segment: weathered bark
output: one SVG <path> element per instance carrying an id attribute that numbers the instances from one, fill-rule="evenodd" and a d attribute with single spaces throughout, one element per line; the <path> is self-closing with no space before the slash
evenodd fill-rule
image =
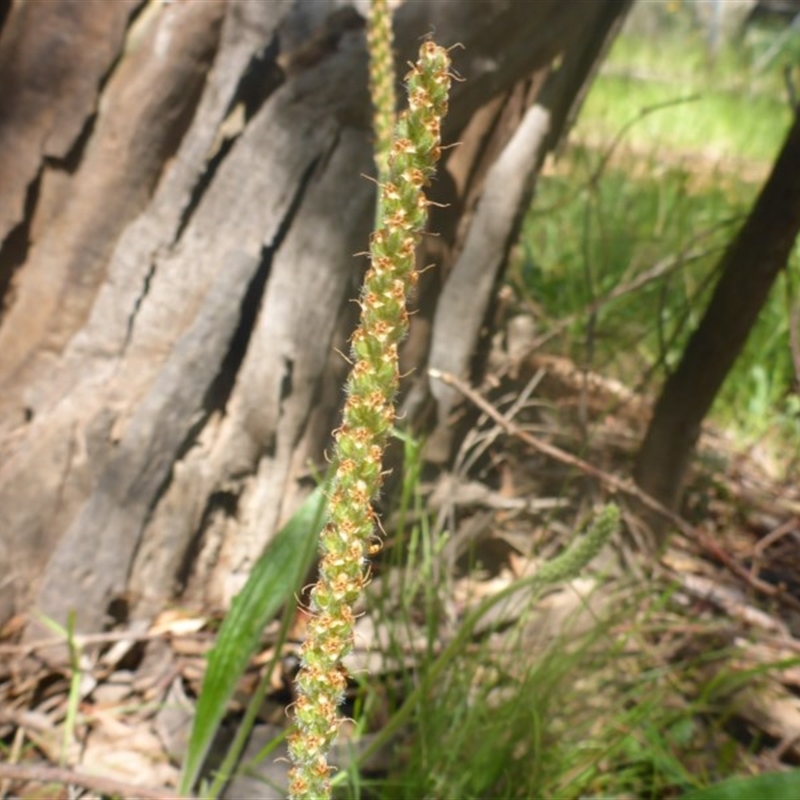
<path id="1" fill-rule="evenodd" d="M 345 363 L 333 348 L 346 348 L 364 261 L 352 255 L 365 249 L 374 206 L 374 186 L 361 176 L 373 172 L 363 19 L 334 2 L 220 0 L 179 3 L 14 3 L 0 35 L 0 83 L 31 99 L 0 106 L 0 157 L 3 186 L 0 274 L 6 288 L 0 336 L 0 619 L 35 606 L 60 621 L 74 607 L 81 631 L 106 625 L 109 612 L 147 617 L 175 596 L 225 607 L 280 522 L 297 506 L 309 460 L 319 464 L 339 409 Z M 629 0 L 439 1 L 403 5 L 395 13 L 399 65 L 412 58 L 421 36 L 433 30 L 441 44 L 464 44 L 453 52 L 455 68 L 465 79 L 454 92 L 445 136 L 464 145 L 449 152 L 433 198 L 447 203 L 432 222 L 441 235 L 426 241 L 420 258 L 439 267 L 426 273 L 403 367 L 423 376 L 431 336 L 460 322 L 467 342 L 475 342 L 483 312 L 465 327 L 458 308 L 435 315 L 442 282 L 458 280 L 453 258 L 471 259 L 470 222 L 494 158 L 506 149 L 529 106 L 549 92 L 556 136 L 563 130 L 575 99 Z M 494 226 L 490 278 L 477 302 L 485 309 L 542 154 L 537 150 L 520 189 Z M 65 44 L 64 66 L 38 63 L 33 55 L 49 52 L 61 16 L 87 7 L 107 9 Z M 550 71 L 555 56 L 573 64 L 582 51 L 585 63 L 570 79 Z M 70 75 L 82 80 L 69 107 L 58 104 Z M 89 35 L 101 37 L 105 49 L 88 44 Z"/>
<path id="2" fill-rule="evenodd" d="M 543 83 L 531 87 L 527 110 L 519 115 L 514 133 L 493 160 L 480 187 L 480 194 L 461 250 L 438 300 L 428 363 L 433 368 L 458 375 L 468 374 L 474 358 L 482 326 L 488 315 L 495 288 L 503 273 L 510 249 L 517 236 L 533 193 L 536 178 L 548 152 L 553 149 L 577 113 L 592 75 L 610 42 L 615 37 L 631 1 L 621 0 L 611 14 L 611 6 L 598 4 L 588 13 L 595 13 L 581 29 L 572 48 L 566 52 L 560 68 Z M 446 420 L 459 396 L 451 386 L 435 382 L 429 387 L 436 401 L 438 420 Z M 433 460 L 444 460 L 450 455 L 452 430 L 441 424 L 431 439 L 427 455 Z M 458 174 L 459 154 L 469 161 L 469 153 L 462 150 L 450 165 L 451 174 Z"/>
<path id="3" fill-rule="evenodd" d="M 700 433 L 700 427 L 728 373 L 740 353 L 778 275 L 785 268 L 800 227 L 800 112 L 797 112 L 781 151 L 765 184 L 745 223 L 724 254 L 718 269 L 720 277 L 699 325 L 692 335 L 677 367 L 664 384 L 637 459 L 636 479 L 641 488 L 670 508 L 677 504 L 681 485 Z"/>

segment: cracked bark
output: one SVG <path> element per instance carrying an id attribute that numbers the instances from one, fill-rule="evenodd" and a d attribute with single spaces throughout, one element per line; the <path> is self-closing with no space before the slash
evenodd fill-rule
<path id="1" fill-rule="evenodd" d="M 352 255 L 365 250 L 374 206 L 371 156 L 363 20 L 336 2 L 216 0 L 208 3 L 144 3 L 103 4 L 105 17 L 75 22 L 63 52 L 37 67 L 50 93 L 35 115 L 22 113 L 36 98 L 0 107 L 0 142 L 14 141 L 14 148 L 0 150 L 0 170 L 26 146 L 0 208 L 0 289 L 5 288 L 0 344 L 0 622 L 33 606 L 62 622 L 69 607 L 77 610 L 79 631 L 106 626 L 111 606 L 137 617 L 155 614 L 171 599 L 224 607 L 246 578 L 251 564 L 309 487 L 308 461 L 320 464 L 338 413 L 345 364 L 334 350 L 347 348 L 364 261 Z M 576 0 L 567 15 L 560 0 L 470 2 L 438 1 L 403 5 L 395 15 L 400 71 L 431 28 L 445 44 L 461 41 L 466 49 L 453 51 L 457 70 L 467 79 L 454 92 L 447 137 L 465 142 L 435 184 L 435 200 L 451 204 L 435 211 L 433 224 L 442 235 L 425 241 L 419 260 L 440 266 L 424 275 L 402 368 L 423 374 L 441 288 L 467 238 L 470 217 L 496 153 L 501 153 L 548 78 L 553 57 L 579 47 L 591 27 L 621 18 L 627 3 L 616 0 Z M 45 53 L 67 5 L 76 15 L 83 4 L 58 1 L 46 4 L 15 3 L 0 35 L 0 80 L 25 100 L 35 75 L 11 55 Z M 486 304 L 509 243 L 505 235 L 493 250 L 494 279 L 487 282 Z M 558 95 L 569 108 L 587 74 Z M 76 81 L 75 102 L 67 109 L 57 99 Z M 509 232 L 521 199 L 505 213 Z M 453 326 L 458 311 L 435 324 Z M 89 45 L 100 34 L 104 49 Z"/>

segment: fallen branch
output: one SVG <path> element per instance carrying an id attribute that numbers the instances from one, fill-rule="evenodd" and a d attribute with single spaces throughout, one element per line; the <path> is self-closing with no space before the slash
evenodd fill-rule
<path id="1" fill-rule="evenodd" d="M 728 555 L 706 535 L 643 490 L 631 480 L 623 480 L 560 448 L 538 438 L 521 428 L 501 413 L 470 386 L 454 375 L 431 368 L 427 371 L 431 377 L 452 386 L 486 414 L 508 433 L 525 442 L 540 452 L 558 461 L 574 468 L 600 481 L 611 490 L 621 492 L 635 498 L 644 506 L 669 521 L 687 538 L 723 563 L 731 572 L 747 582 L 753 588 L 769 596 L 777 597 L 795 608 L 800 608 L 800 602 L 789 594 L 757 578 Z"/>
<path id="2" fill-rule="evenodd" d="M 148 788 L 101 776 L 85 774 L 62 768 L 0 764 L 0 779 L 50 784 L 75 785 L 107 795 L 119 797 L 125 800 L 186 800 L 184 796 L 163 788 Z"/>
<path id="3" fill-rule="evenodd" d="M 623 480 L 556 446 L 537 438 L 508 419 L 473 389 L 455 375 L 432 368 L 427 371 L 431 377 L 453 387 L 492 419 L 509 434 L 516 437 L 530 445 L 540 452 L 556 460 L 599 480 L 611 490 L 621 492 L 635 498 L 646 507 L 671 522 L 687 538 L 696 540 L 696 532 L 693 526 L 636 485 L 632 480 Z"/>

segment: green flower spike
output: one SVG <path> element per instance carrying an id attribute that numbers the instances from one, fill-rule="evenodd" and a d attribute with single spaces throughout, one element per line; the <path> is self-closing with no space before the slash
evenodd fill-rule
<path id="1" fill-rule="evenodd" d="M 391 14 L 388 7 L 388 0 L 372 0 L 367 36 L 370 59 L 370 91 L 374 108 L 373 126 L 375 135 L 375 158 L 378 169 L 379 182 L 387 178 L 388 163 L 396 117 L 395 74 L 393 56 L 393 39 L 391 23 Z"/>
<path id="2" fill-rule="evenodd" d="M 428 202 L 422 191 L 432 177 L 440 152 L 440 120 L 446 111 L 450 81 L 448 52 L 429 40 L 422 45 L 418 61 L 406 77 L 409 105 L 398 121 L 388 159 L 385 179 L 380 182 L 380 217 L 370 245 L 371 266 L 366 275 L 360 298 L 361 324 L 352 337 L 352 358 L 354 365 L 348 379 L 342 425 L 335 434 L 334 475 L 328 499 L 329 521 L 321 536 L 322 557 L 318 582 L 311 593 L 311 618 L 297 682 L 296 729 L 288 742 L 294 766 L 290 775 L 290 796 L 296 800 L 330 798 L 330 770 L 326 755 L 339 727 L 339 709 L 347 683 L 340 661 L 352 648 L 354 618 L 352 607 L 367 581 L 366 556 L 377 525 L 371 503 L 382 483 L 382 456 L 395 416 L 393 403 L 398 385 L 398 346 L 408 329 L 406 297 L 416 280 L 414 250 L 426 223 Z"/>
<path id="3" fill-rule="evenodd" d="M 620 509 L 614 504 L 608 504 L 602 508 L 590 525 L 585 535 L 573 542 L 566 551 L 550 561 L 543 564 L 534 576 L 534 584 L 542 586 L 568 581 L 577 577 L 581 572 L 596 556 L 619 527 L 620 517 Z"/>

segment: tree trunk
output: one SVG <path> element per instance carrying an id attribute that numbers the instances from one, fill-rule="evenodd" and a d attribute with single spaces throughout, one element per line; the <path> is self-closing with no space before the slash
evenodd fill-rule
<path id="1" fill-rule="evenodd" d="M 680 486 L 700 433 L 700 427 L 728 373 L 742 349 L 780 271 L 785 268 L 800 226 L 800 116 L 798 111 L 777 160 L 746 222 L 723 256 L 719 267 L 720 277 L 700 324 L 691 337 L 677 368 L 665 382 L 638 456 L 636 478 L 640 487 L 668 507 L 674 507 L 679 499 Z"/>
<path id="2" fill-rule="evenodd" d="M 114 619 L 151 616 L 173 598 L 225 608 L 278 525 L 293 511 L 311 483 L 309 464 L 321 465 L 340 405 L 345 362 L 334 348 L 346 349 L 361 275 L 374 206 L 373 172 L 363 19 L 354 8 L 336 2 L 217 0 L 165 4 L 132 0 L 108 2 L 13 3 L 0 31 L 0 169 L 5 189 L 0 204 L 0 289 L 3 293 L 0 343 L 0 622 L 34 607 L 60 622 L 75 608 L 79 631 L 97 630 Z M 403 4 L 394 15 L 399 66 L 406 65 L 429 30 L 453 50 L 454 67 L 465 80 L 455 85 L 444 139 L 463 144 L 447 152 L 432 198 L 448 206 L 437 210 L 419 262 L 437 264 L 420 283 L 419 306 L 402 359 L 419 383 L 408 398 L 427 396 L 424 377 L 430 344 L 460 327 L 466 343 L 454 364 L 463 373 L 475 341 L 546 146 L 563 132 L 591 71 L 629 5 L 629 0 L 470 0 Z M 474 247 L 489 260 L 468 321 L 460 317 L 464 301 L 440 308 L 439 297 L 465 279 L 457 266 L 466 259 L 475 271 Z M 491 165 L 497 157 L 524 170 L 492 222 Z M 535 102 L 548 125 L 519 127 Z M 471 234 L 470 219 L 485 225 L 481 234 Z M 441 407 L 437 423 L 445 426 L 447 406 Z"/>

